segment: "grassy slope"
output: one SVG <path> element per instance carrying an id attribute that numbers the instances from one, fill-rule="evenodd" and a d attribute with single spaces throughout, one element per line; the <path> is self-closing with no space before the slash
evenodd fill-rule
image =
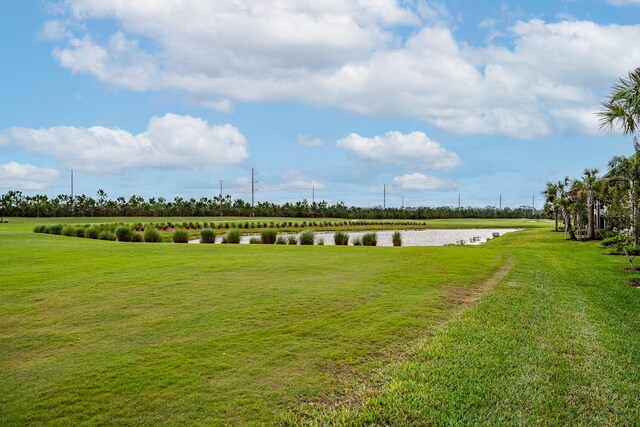
<path id="1" fill-rule="evenodd" d="M 640 369 L 640 291 L 625 283 L 633 274 L 623 269 L 624 261 L 618 257 L 603 256 L 596 243 L 564 242 L 557 233 L 526 231 L 495 242 L 497 246 L 513 255 L 514 267 L 511 273 L 476 303 L 437 330 L 434 337 L 417 342 L 401 361 L 381 370 L 376 378 L 382 385 L 361 404 L 343 405 L 337 410 L 314 406 L 302 407 L 300 417 L 290 416 L 292 423 L 355 425 L 385 424 L 408 425 L 470 424 L 489 425 L 638 425 L 640 421 Z"/>
<path id="2" fill-rule="evenodd" d="M 3 255 L 3 273 L 0 278 L 0 425 L 101 423 L 240 424 L 277 421 L 279 412 L 301 400 L 312 400 L 327 395 L 346 374 L 367 375 L 370 357 L 383 351 L 393 353 L 401 345 L 422 335 L 455 308 L 447 301 L 452 293 L 471 289 L 501 267 L 503 253 L 490 247 L 398 248 L 219 246 L 130 244 L 0 230 L 0 245 Z"/>

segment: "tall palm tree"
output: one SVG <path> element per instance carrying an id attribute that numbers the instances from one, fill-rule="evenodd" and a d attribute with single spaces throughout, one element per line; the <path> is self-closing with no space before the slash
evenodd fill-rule
<path id="1" fill-rule="evenodd" d="M 584 170 L 581 180 L 575 182 L 577 190 L 583 194 L 586 199 L 587 213 L 587 234 L 586 239 L 591 240 L 595 239 L 595 216 L 594 207 L 597 193 L 600 191 L 601 185 L 601 179 L 598 177 L 599 169 L 590 169 L 588 168 Z"/>
<path id="2" fill-rule="evenodd" d="M 565 233 L 568 233 L 569 239 L 576 240 L 576 236 L 573 229 L 570 210 L 571 210 L 573 203 L 573 198 L 569 185 L 571 181 L 567 176 L 562 180 L 558 181 L 554 184 L 552 184 L 555 188 L 557 196 L 557 201 L 564 219 L 565 229 Z"/>
<path id="3" fill-rule="evenodd" d="M 555 220 L 555 231 L 558 232 L 558 217 L 560 208 L 558 194 L 558 189 L 554 183 L 547 181 L 545 191 L 541 192 L 545 197 L 545 207 L 548 207 L 551 212 L 553 212 Z"/>
<path id="4" fill-rule="evenodd" d="M 603 109 L 598 114 L 601 120 L 600 123 L 602 128 L 608 130 L 612 130 L 619 128 L 626 135 L 633 135 L 640 130 L 640 67 L 629 73 L 627 77 L 620 78 L 618 83 L 613 86 L 610 98 L 602 102 Z"/>

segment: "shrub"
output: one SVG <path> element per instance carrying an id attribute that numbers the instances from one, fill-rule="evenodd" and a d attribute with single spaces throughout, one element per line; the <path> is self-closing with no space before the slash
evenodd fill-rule
<path id="1" fill-rule="evenodd" d="M 118 241 L 125 242 L 129 242 L 131 241 L 133 232 L 132 231 L 129 227 L 124 226 L 120 226 L 115 230 L 115 234 L 117 237 Z"/>
<path id="2" fill-rule="evenodd" d="M 211 229 L 204 229 L 200 232 L 201 238 L 201 243 L 206 244 L 213 244 L 215 243 L 216 233 Z"/>
<path id="3" fill-rule="evenodd" d="M 61 234 L 63 227 L 63 225 L 47 225 L 45 229 L 45 233 L 59 235 Z"/>
<path id="4" fill-rule="evenodd" d="M 290 235 L 289 237 L 288 235 L 287 243 L 290 245 L 296 245 L 298 244 L 298 240 L 296 236 L 294 235 Z"/>
<path id="5" fill-rule="evenodd" d="M 232 229 L 233 230 L 229 230 L 223 240 L 223 243 L 235 244 L 239 244 L 240 243 L 241 235 L 240 231 Z"/>
<path id="6" fill-rule="evenodd" d="M 361 237 L 357 236 L 354 236 L 352 240 L 352 244 L 355 246 L 362 246 L 362 241 Z"/>
<path id="7" fill-rule="evenodd" d="M 323 238 L 319 238 L 317 241 L 317 245 L 324 245 L 325 242 Z"/>
<path id="8" fill-rule="evenodd" d="M 142 242 L 144 241 L 143 236 L 142 234 L 137 232 L 133 232 L 131 242 Z"/>
<path id="9" fill-rule="evenodd" d="M 105 231 L 100 232 L 99 236 L 97 237 L 101 240 L 115 241 L 117 238 L 117 236 L 112 232 L 107 230 L 103 230 Z"/>
<path id="10" fill-rule="evenodd" d="M 77 227 L 75 230 L 75 237 L 79 237 L 84 238 L 85 232 L 86 229 L 83 227 Z"/>
<path id="11" fill-rule="evenodd" d="M 76 235 L 76 231 L 75 227 L 69 225 L 62 227 L 61 234 L 64 236 L 74 236 Z"/>
<path id="12" fill-rule="evenodd" d="M 185 230 L 174 230 L 174 231 L 172 235 L 172 241 L 175 243 L 188 243 L 189 241 L 189 233 Z"/>
<path id="13" fill-rule="evenodd" d="M 278 244 L 282 245 L 283 244 L 287 244 L 287 239 L 283 236 L 278 236 L 275 243 Z"/>
<path id="14" fill-rule="evenodd" d="M 300 245 L 313 245 L 314 243 L 314 236 L 312 231 L 307 230 L 302 232 L 299 237 Z"/>
<path id="15" fill-rule="evenodd" d="M 362 245 L 365 246 L 376 246 L 377 244 L 377 234 L 375 233 L 367 233 L 362 236 Z"/>
<path id="16" fill-rule="evenodd" d="M 392 238 L 393 246 L 402 246 L 402 242 L 401 233 L 398 231 L 397 231 L 393 233 Z"/>
<path id="17" fill-rule="evenodd" d="M 100 230 L 98 227 L 94 226 L 85 230 L 84 237 L 87 238 L 93 239 L 97 239 L 99 238 Z"/>
<path id="18" fill-rule="evenodd" d="M 263 244 L 274 244 L 276 241 L 277 237 L 277 233 L 275 230 L 269 229 L 263 229 L 261 233 L 261 240 Z"/>
<path id="19" fill-rule="evenodd" d="M 341 231 L 337 231 L 334 235 L 334 239 L 335 245 L 348 245 L 348 243 L 349 237 L 347 233 Z"/>
<path id="20" fill-rule="evenodd" d="M 158 232 L 156 228 L 152 226 L 149 226 L 145 228 L 144 233 L 144 241 L 150 243 L 158 243 L 163 241 L 161 234 Z"/>
<path id="21" fill-rule="evenodd" d="M 249 243 L 252 244 L 258 244 L 262 243 L 260 238 L 256 237 L 251 237 Z"/>
<path id="22" fill-rule="evenodd" d="M 617 235 L 615 236 L 606 238 L 602 240 L 602 245 L 606 247 L 612 246 L 620 244 L 621 244 L 625 245 L 632 242 L 631 236 L 621 235 Z"/>
<path id="23" fill-rule="evenodd" d="M 36 225 L 33 230 L 36 233 L 45 233 L 47 229 L 47 227 L 43 225 Z"/>

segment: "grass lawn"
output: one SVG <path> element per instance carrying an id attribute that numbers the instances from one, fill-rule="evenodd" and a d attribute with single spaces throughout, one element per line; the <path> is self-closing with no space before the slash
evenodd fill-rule
<path id="1" fill-rule="evenodd" d="M 533 228 L 504 236 L 479 247 L 400 248 L 139 244 L 118 243 L 30 233 L 33 222 L 0 224 L 3 273 L 0 277 L 0 425 L 151 424 L 251 425 L 287 423 L 292 425 L 361 424 L 593 424 L 630 425 L 640 423 L 637 400 L 640 390 L 640 291 L 625 284 L 634 274 L 624 269 L 624 259 L 602 255 L 596 243 L 565 242 L 561 233 L 552 233 L 548 222 L 532 224 Z M 459 227 L 476 221 L 451 220 Z"/>

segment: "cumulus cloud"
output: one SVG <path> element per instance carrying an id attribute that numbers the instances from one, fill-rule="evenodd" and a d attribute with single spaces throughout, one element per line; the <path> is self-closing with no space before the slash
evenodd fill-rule
<path id="1" fill-rule="evenodd" d="M 154 117 L 150 120 L 146 131 L 135 135 L 123 130 L 96 126 L 89 128 L 65 127 L 55 127 L 43 129 L 34 129 L 17 127 L 0 130 L 0 145 L 16 145 L 31 151 L 52 155 L 65 166 L 89 173 L 106 174 L 129 168 L 144 168 L 151 167 L 190 170 L 216 170 L 225 165 L 241 162 L 248 157 L 248 143 L 243 134 L 236 128 L 228 124 L 220 126 L 210 125 L 202 119 L 172 114 L 167 114 L 160 117 Z"/>
<path id="2" fill-rule="evenodd" d="M 28 164 L 23 164 L 15 162 L 11 162 L 6 164 L 0 164 L 0 188 L 15 190 L 42 190 L 47 188 L 54 180 L 58 179 L 60 175 L 57 170 L 50 168 L 43 168 Z"/>
<path id="3" fill-rule="evenodd" d="M 324 145 L 324 141 L 323 140 L 318 138 L 314 138 L 308 135 L 300 134 L 296 136 L 296 141 L 299 145 L 307 147 L 318 147 Z"/>
<path id="4" fill-rule="evenodd" d="M 431 140 L 424 132 L 413 132 L 406 134 L 392 130 L 384 135 L 371 138 L 364 137 L 354 133 L 338 141 L 337 145 L 352 151 L 361 159 L 381 163 L 400 164 L 416 168 L 421 168 L 445 170 L 452 169 L 460 163 L 459 157 L 454 153 L 448 151 L 435 141 Z"/>
<path id="5" fill-rule="evenodd" d="M 365 114 L 419 117 L 450 132 L 466 134 L 501 134 L 524 139 L 540 138 L 556 130 L 556 119 L 549 109 L 596 109 L 610 84 L 640 63 L 640 45 L 628 41 L 640 39 L 640 25 L 602 25 L 588 21 L 567 21 L 551 23 L 536 19 L 515 24 L 502 35 L 511 39 L 510 48 L 492 42 L 491 36 L 483 46 L 470 46 L 455 39 L 452 30 L 441 21 L 447 10 L 438 11 L 437 2 L 417 3 L 394 0 L 336 0 L 317 2 L 302 0 L 253 0 L 132 2 L 123 0 L 67 0 L 68 18 L 82 24 L 95 19 L 114 19 L 121 30 L 101 44 L 90 33 L 77 30 L 52 52 L 61 64 L 76 73 L 86 73 L 111 84 L 135 90 L 180 90 L 203 105 L 231 112 L 233 102 L 279 101 L 287 100 L 341 108 Z M 409 36 L 400 37 L 397 27 L 413 25 Z M 138 40 L 150 41 L 153 49 L 145 48 Z M 610 0 L 622 5 L 638 1 Z M 63 34 L 61 28 L 52 28 L 53 34 Z"/>
<path id="6" fill-rule="evenodd" d="M 400 176 L 394 178 L 394 184 L 399 187 L 405 190 L 414 190 L 418 191 L 435 190 L 439 190 L 443 191 L 455 189 L 457 186 L 454 182 L 441 180 L 435 177 L 419 173 L 414 173 L 410 174 L 407 174 Z"/>

